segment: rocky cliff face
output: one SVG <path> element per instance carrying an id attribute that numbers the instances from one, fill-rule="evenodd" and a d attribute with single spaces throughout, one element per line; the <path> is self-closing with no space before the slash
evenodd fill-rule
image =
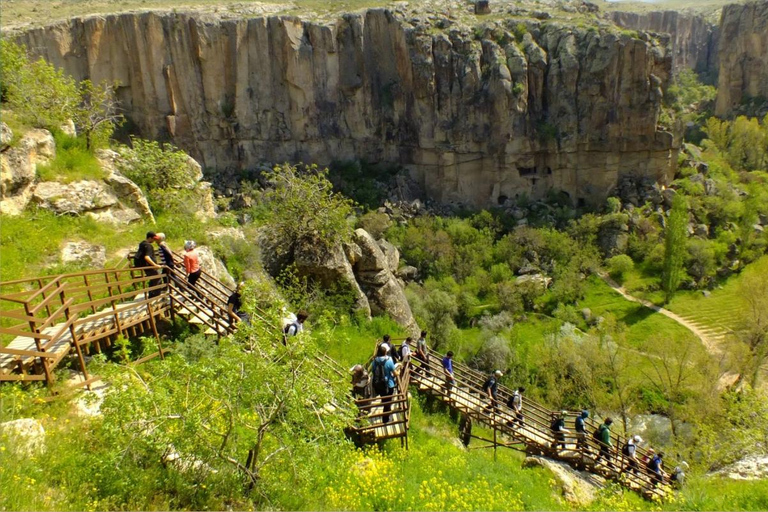
<path id="1" fill-rule="evenodd" d="M 716 108 L 716 115 L 726 116 L 745 99 L 752 98 L 768 98 L 768 0 L 746 4 L 734 4 L 726 6 L 723 10 L 720 26 L 720 49 L 718 94 Z"/>
<path id="2" fill-rule="evenodd" d="M 717 26 L 710 23 L 704 16 L 684 13 L 676 11 L 657 11 L 646 13 L 639 13 L 614 11 L 609 14 L 613 22 L 620 26 L 628 29 L 649 31 L 669 35 L 672 50 L 673 68 L 675 72 L 688 68 L 692 69 L 699 73 L 717 73 L 719 32 Z"/>
<path id="3" fill-rule="evenodd" d="M 262 162 L 307 160 L 324 164 L 337 160 L 361 158 L 403 164 L 434 200 L 484 206 L 500 203 L 521 193 L 540 198 L 552 188 L 567 191 L 575 202 L 601 201 L 623 175 L 637 175 L 665 181 L 671 176 L 677 149 L 671 134 L 656 129 L 660 103 L 672 69 L 672 59 L 663 45 L 642 34 L 640 38 L 531 21 L 528 34 L 517 43 L 502 24 L 482 34 L 468 29 L 429 29 L 385 9 L 346 15 L 332 24 L 316 24 L 289 17 L 228 20 L 180 14 L 129 14 L 79 19 L 18 35 L 31 50 L 78 78 L 119 80 L 118 93 L 127 114 L 146 138 L 168 137 L 211 169 L 249 169 Z"/>

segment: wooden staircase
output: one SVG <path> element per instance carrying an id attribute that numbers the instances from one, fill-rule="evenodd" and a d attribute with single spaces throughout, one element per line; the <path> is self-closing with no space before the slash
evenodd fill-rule
<path id="1" fill-rule="evenodd" d="M 492 443 L 494 450 L 497 446 L 520 449 L 530 454 L 544 455 L 550 458 L 564 461 L 575 467 L 617 482 L 649 499 L 662 499 L 666 493 L 665 486 L 656 484 L 655 479 L 640 460 L 649 453 L 638 446 L 637 453 L 639 470 L 636 474 L 628 470 L 629 458 L 620 451 L 627 439 L 612 433 L 612 446 L 608 449 L 611 457 L 610 466 L 603 460 L 596 464 L 595 459 L 601 448 L 601 443 L 593 439 L 592 434 L 598 426 L 594 421 L 587 420 L 587 435 L 579 441 L 573 427 L 574 421 L 578 412 L 572 411 L 567 414 L 566 428 L 572 432 L 564 434 L 565 450 L 556 441 L 550 427 L 557 413 L 525 397 L 523 399 L 523 425 L 516 422 L 515 414 L 506 404 L 510 401 L 513 391 L 499 384 L 497 392 L 497 403 L 493 407 L 483 387 L 488 376 L 460 363 L 453 362 L 455 386 L 448 386 L 442 366 L 443 355 L 431 350 L 428 364 L 415 362 L 410 371 L 410 381 L 421 393 L 425 393 L 445 403 L 463 414 L 462 435 L 468 444 L 470 438 Z M 472 435 L 471 428 L 473 421 L 493 430 L 493 440 Z"/>

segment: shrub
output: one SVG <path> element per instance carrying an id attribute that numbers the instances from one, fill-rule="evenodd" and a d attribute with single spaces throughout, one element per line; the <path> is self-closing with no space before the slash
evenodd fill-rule
<path id="1" fill-rule="evenodd" d="M 97 180 L 104 178 L 106 174 L 96 158 L 88 151 L 85 139 L 81 137 L 72 137 L 60 132 L 53 132 L 56 143 L 56 156 L 50 163 L 38 165 L 37 170 L 38 178 L 43 181 L 57 181 L 65 183 L 86 179 Z"/>
<path id="2" fill-rule="evenodd" d="M 620 254 L 607 260 L 609 275 L 615 280 L 622 281 L 625 275 L 633 270 L 634 266 L 633 260 L 627 254 Z"/>

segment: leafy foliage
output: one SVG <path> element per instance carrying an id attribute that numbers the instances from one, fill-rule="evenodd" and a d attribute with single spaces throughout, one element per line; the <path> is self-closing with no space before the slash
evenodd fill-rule
<path id="1" fill-rule="evenodd" d="M 1 49 L 3 63 L 8 59 L 8 63 L 3 65 L 3 77 L 4 97 L 11 108 L 27 122 L 37 127 L 55 129 L 72 117 L 72 113 L 80 98 L 75 81 L 42 59 L 29 63 L 23 48 L 7 40 L 3 40 Z"/>
<path id="2" fill-rule="evenodd" d="M 664 263 L 662 277 L 662 287 L 665 291 L 666 303 L 670 300 L 678 287 L 683 273 L 683 265 L 685 261 L 685 245 L 688 216 L 687 204 L 683 195 L 676 195 L 672 207 L 665 236 L 665 244 Z"/>
<path id="3" fill-rule="evenodd" d="M 315 166 L 301 167 L 284 164 L 264 173 L 264 178 L 270 186 L 263 192 L 261 210 L 268 213 L 269 235 L 275 247 L 284 253 L 290 253 L 297 242 L 307 242 L 324 247 L 351 240 L 351 230 L 347 219 L 352 213 L 352 201 L 333 191 L 333 186 L 327 177 L 328 170 L 320 170 Z"/>
<path id="4" fill-rule="evenodd" d="M 118 111 L 118 106 L 114 91 L 118 84 L 110 84 L 105 81 L 97 85 L 86 79 L 80 82 L 79 87 L 80 103 L 73 110 L 72 117 L 78 131 L 86 140 L 86 148 L 90 150 L 95 147 L 106 145 L 115 128 L 122 123 L 123 117 Z"/>

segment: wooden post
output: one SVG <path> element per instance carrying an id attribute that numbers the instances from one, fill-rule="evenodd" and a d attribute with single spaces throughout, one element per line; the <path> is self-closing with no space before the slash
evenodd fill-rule
<path id="1" fill-rule="evenodd" d="M 53 377 L 50 370 L 47 357 L 40 357 L 46 378 L 46 382 L 50 390 L 53 383 Z M 36 334 L 40 334 L 39 330 L 36 326 L 36 322 L 30 320 L 29 322 L 31 331 L 35 340 L 36 347 L 39 352 L 45 352 L 44 348 L 41 344 L 41 340 L 39 336 L 34 336 Z M 29 303 L 25 301 L 24 304 L 26 314 L 31 317 L 32 315 L 29 307 Z"/>
<path id="2" fill-rule="evenodd" d="M 159 358 L 164 359 L 163 351 L 161 342 L 156 326 L 153 309 L 152 310 L 151 301 L 147 301 L 147 307 L 149 315 L 149 321 L 153 332 L 156 339 L 159 351 Z"/>
<path id="3" fill-rule="evenodd" d="M 50 317 L 51 313 L 49 304 L 46 304 L 46 312 L 49 317 Z M 43 287 L 42 279 L 38 278 L 37 281 L 40 289 L 44 288 Z M 43 301 L 47 298 L 45 292 L 42 292 Z"/>
<path id="4" fill-rule="evenodd" d="M 86 365 L 82 351 L 76 335 L 75 323 L 71 323 L 69 327 L 71 338 L 71 343 L 74 347 L 78 357 L 82 373 L 88 390 L 91 391 L 91 386 L 89 382 L 89 376 L 87 370 Z M 60 298 L 63 304 L 66 302 L 65 291 L 62 289 L 60 293 Z M 67 321 L 71 318 L 68 305 L 65 309 L 65 317 Z M 89 297 L 91 297 L 90 289 L 88 292 Z"/>
<path id="5" fill-rule="evenodd" d="M 97 314 L 96 313 L 95 305 L 93 305 L 93 299 L 92 292 L 90 288 L 90 284 L 88 281 L 87 273 L 83 275 L 84 282 L 89 300 L 92 304 L 91 305 L 91 309 L 93 314 Z"/>
<path id="6" fill-rule="evenodd" d="M 113 311 L 115 326 L 116 331 L 118 335 L 122 334 L 122 329 L 119 317 L 119 312 L 116 307 L 115 299 L 110 300 Z M 110 286 L 109 274 L 105 272 L 105 280 L 108 285 L 108 293 L 111 299 L 113 296 L 113 289 L 111 285 Z M 120 286 L 118 283 L 118 291 L 120 294 Z M 115 272 L 116 280 L 117 278 L 117 273 Z"/>

